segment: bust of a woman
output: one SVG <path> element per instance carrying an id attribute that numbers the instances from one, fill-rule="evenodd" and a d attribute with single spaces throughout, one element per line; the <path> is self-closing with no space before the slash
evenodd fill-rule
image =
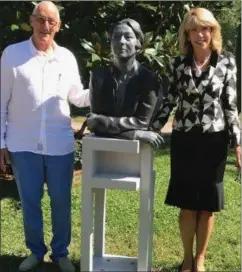
<path id="1" fill-rule="evenodd" d="M 118 22 L 110 29 L 111 49 L 113 59 L 112 64 L 108 67 L 102 67 L 91 73 L 89 88 L 90 88 L 91 113 L 87 121 L 88 128 L 98 136 L 111 137 L 129 139 L 137 139 L 145 141 L 155 146 L 161 145 L 162 139 L 160 135 L 148 130 L 155 114 L 160 105 L 163 96 L 160 82 L 158 76 L 137 61 L 136 56 L 141 48 L 143 41 L 143 33 L 138 22 L 128 18 Z"/>

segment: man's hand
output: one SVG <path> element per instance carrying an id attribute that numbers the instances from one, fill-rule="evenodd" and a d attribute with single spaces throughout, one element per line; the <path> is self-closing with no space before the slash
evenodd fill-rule
<path id="1" fill-rule="evenodd" d="M 134 138 L 138 140 L 142 141 L 151 145 L 152 147 L 157 148 L 161 146 L 164 142 L 164 141 L 163 137 L 159 134 L 151 131 L 146 131 L 139 130 L 135 131 L 135 136 Z"/>
<path id="2" fill-rule="evenodd" d="M 6 164 L 8 164 L 10 162 L 9 155 L 7 148 L 4 148 L 0 150 L 0 166 L 1 172 L 2 170 L 5 174 L 6 170 Z"/>

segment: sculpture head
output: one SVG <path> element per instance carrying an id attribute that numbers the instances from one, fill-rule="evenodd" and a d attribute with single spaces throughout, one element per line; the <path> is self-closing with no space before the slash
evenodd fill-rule
<path id="1" fill-rule="evenodd" d="M 111 50 L 114 57 L 114 58 L 123 59 L 128 59 L 134 56 L 135 56 L 142 46 L 144 40 L 144 36 L 139 23 L 132 19 L 128 18 L 120 21 L 114 24 L 110 31 L 111 45 Z"/>

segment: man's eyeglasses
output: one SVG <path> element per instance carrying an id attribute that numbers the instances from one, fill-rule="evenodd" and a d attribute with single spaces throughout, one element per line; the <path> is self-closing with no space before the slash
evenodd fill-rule
<path id="1" fill-rule="evenodd" d="M 32 15 L 38 23 L 44 25 L 46 21 L 48 22 L 51 27 L 54 27 L 57 23 L 58 22 L 50 18 L 44 17 L 45 16 Z"/>

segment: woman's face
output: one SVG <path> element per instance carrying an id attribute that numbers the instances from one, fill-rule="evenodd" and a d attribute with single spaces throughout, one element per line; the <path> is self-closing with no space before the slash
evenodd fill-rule
<path id="1" fill-rule="evenodd" d="M 135 34 L 132 28 L 125 24 L 121 24 L 121 25 L 116 26 L 113 31 L 111 39 L 111 49 L 114 56 L 118 58 L 125 58 L 123 59 L 129 58 L 136 54 L 137 50 L 137 39 Z"/>
<path id="2" fill-rule="evenodd" d="M 212 38 L 212 28 L 208 26 L 193 26 L 189 31 L 188 39 L 191 43 L 193 47 L 194 50 L 205 50 L 210 48 L 210 46 Z"/>

